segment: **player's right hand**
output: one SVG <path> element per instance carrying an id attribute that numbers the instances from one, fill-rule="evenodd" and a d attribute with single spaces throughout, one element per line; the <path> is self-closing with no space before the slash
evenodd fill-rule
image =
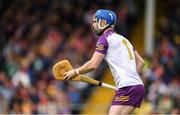
<path id="1" fill-rule="evenodd" d="M 77 74 L 75 70 L 76 69 L 73 69 L 69 71 L 64 73 L 64 79 L 66 80 L 70 80 L 74 78 Z"/>

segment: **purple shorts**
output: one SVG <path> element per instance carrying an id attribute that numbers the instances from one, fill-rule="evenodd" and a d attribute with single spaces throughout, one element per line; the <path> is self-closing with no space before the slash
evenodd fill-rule
<path id="1" fill-rule="evenodd" d="M 114 97 L 113 102 L 112 100 L 112 105 L 125 105 L 137 107 L 139 108 L 142 102 L 145 92 L 144 86 L 142 85 L 135 85 L 133 86 L 129 86 L 121 88 L 119 88 Z"/>

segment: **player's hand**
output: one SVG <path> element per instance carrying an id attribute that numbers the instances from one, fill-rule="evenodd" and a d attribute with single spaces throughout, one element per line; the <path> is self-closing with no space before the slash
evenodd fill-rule
<path id="1" fill-rule="evenodd" d="M 76 69 L 73 69 L 69 71 L 64 73 L 64 79 L 66 80 L 70 80 L 74 78 L 77 74 L 75 70 Z"/>

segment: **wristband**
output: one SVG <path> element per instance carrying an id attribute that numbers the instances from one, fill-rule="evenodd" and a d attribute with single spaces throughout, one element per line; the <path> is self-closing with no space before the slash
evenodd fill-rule
<path id="1" fill-rule="evenodd" d="M 79 75 L 79 70 L 77 69 L 75 69 L 76 74 Z"/>

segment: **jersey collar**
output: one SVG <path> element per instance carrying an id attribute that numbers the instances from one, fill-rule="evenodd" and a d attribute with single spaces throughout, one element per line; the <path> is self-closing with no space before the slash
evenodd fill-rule
<path id="1" fill-rule="evenodd" d="M 105 30 L 101 36 L 107 37 L 113 33 L 114 33 L 114 32 L 113 28 L 109 28 Z"/>

